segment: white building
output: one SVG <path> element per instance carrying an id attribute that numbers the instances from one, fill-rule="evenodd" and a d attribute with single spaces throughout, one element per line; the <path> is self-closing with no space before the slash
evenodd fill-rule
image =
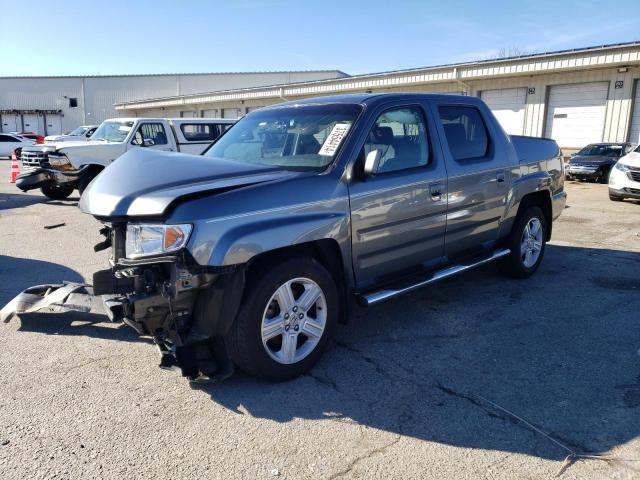
<path id="1" fill-rule="evenodd" d="M 320 80 L 314 80 L 270 86 L 217 90 L 208 87 L 208 93 L 183 94 L 162 98 L 122 102 L 115 107 L 122 115 L 155 116 L 171 116 L 189 110 L 200 116 L 241 113 L 269 104 L 315 96 L 368 91 L 376 92 L 407 91 L 458 93 L 480 96 L 488 103 L 508 133 L 552 137 L 566 150 L 579 148 L 590 142 L 607 141 L 631 141 L 640 144 L 640 89 L 637 84 L 640 77 L 640 41 L 494 60 L 481 61 Z"/>
<path id="2" fill-rule="evenodd" d="M 98 124 L 107 118 L 118 116 L 113 104 L 135 100 L 196 93 L 213 89 L 221 90 L 344 77 L 344 72 L 335 71 L 308 71 L 229 73 L 146 75 L 66 77 L 0 77 L 0 132 L 25 131 L 51 135 L 69 131 L 81 124 Z M 187 107 L 184 115 L 192 115 L 191 109 Z"/>

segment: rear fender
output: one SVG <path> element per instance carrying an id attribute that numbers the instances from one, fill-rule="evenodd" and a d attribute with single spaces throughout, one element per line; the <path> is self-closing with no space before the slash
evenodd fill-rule
<path id="1" fill-rule="evenodd" d="M 525 198 L 534 194 L 538 199 L 533 203 L 539 203 L 546 215 L 549 213 L 545 210 L 551 206 L 552 202 L 552 178 L 547 172 L 540 171 L 522 176 L 514 181 L 506 199 L 505 211 L 500 228 L 500 238 L 504 238 L 509 235 Z M 550 235 L 552 217 L 548 214 L 549 232 Z"/>

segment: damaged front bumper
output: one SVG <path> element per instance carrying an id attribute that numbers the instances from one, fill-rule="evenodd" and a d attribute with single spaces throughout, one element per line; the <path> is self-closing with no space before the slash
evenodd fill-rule
<path id="1" fill-rule="evenodd" d="M 102 311 L 113 321 L 121 321 L 133 328 L 141 335 L 151 336 L 161 352 L 160 367 L 180 367 L 184 376 L 194 381 L 219 381 L 231 375 L 234 369 L 222 340 L 233 322 L 240 303 L 244 282 L 244 270 L 243 266 L 225 267 L 211 267 L 198 265 L 187 251 L 181 251 L 174 255 L 165 255 L 132 260 L 123 257 L 125 228 L 122 224 L 115 227 L 107 226 L 101 230 L 106 239 L 94 247 L 96 251 L 112 247 L 111 268 L 94 273 L 93 285 L 69 283 L 31 287 L 18 295 L 0 311 L 0 319 L 6 323 L 15 315 L 40 311 L 57 313 L 75 310 L 84 312 Z"/>
<path id="2" fill-rule="evenodd" d="M 72 170 L 66 171 L 60 170 L 50 167 L 41 167 L 18 175 L 16 179 L 16 185 L 20 190 L 25 191 L 36 189 L 48 186 L 66 186 L 75 188 L 84 169 Z"/>
<path id="3" fill-rule="evenodd" d="M 230 327 L 240 302 L 244 273 L 242 268 L 216 268 L 199 266 L 184 249 L 177 254 L 138 259 L 120 258 L 112 262 L 112 268 L 94 273 L 93 282 L 95 294 L 110 296 L 103 304 L 113 320 L 121 320 L 142 335 L 150 335 L 161 352 L 161 367 L 179 366 L 183 375 L 194 381 L 219 381 L 233 374 L 233 365 L 227 355 L 222 339 Z"/>

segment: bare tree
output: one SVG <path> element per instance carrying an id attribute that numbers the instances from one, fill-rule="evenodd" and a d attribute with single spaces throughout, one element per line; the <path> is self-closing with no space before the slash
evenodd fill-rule
<path id="1" fill-rule="evenodd" d="M 476 61 L 483 60 L 496 60 L 514 57 L 530 55 L 534 53 L 533 51 L 523 48 L 515 46 L 509 47 L 503 47 L 497 50 L 492 54 L 486 57 L 482 58 L 477 58 Z"/>

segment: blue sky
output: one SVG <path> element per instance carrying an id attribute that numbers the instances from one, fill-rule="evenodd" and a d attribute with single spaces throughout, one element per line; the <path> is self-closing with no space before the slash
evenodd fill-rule
<path id="1" fill-rule="evenodd" d="M 0 0 L 0 76 L 21 75 L 57 75 L 339 69 L 351 74 L 383 71 L 494 57 L 502 48 L 539 52 L 640 40 L 640 0 L 596 1 L 585 0 L 485 1 L 376 0 L 362 1 L 336 0 L 174 0 L 30 1 Z"/>

